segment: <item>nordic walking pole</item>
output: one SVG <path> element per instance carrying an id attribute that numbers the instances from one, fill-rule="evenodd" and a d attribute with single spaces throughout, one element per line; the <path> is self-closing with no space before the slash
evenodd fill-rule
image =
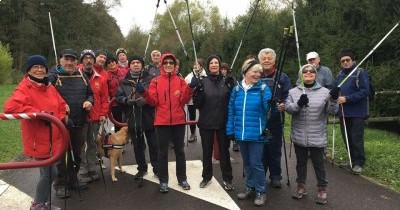
<path id="1" fill-rule="evenodd" d="M 281 111 L 280 116 L 282 124 L 282 139 L 284 154 L 285 158 L 285 162 L 287 178 L 287 185 L 290 186 L 290 182 L 288 166 L 287 156 L 286 147 L 285 139 L 284 134 L 284 124 L 283 115 Z"/>
<path id="2" fill-rule="evenodd" d="M 190 28 L 192 40 L 193 50 L 194 52 L 195 62 L 197 65 L 197 56 L 195 43 L 194 38 L 192 23 L 190 13 L 189 4 L 188 0 L 186 0 L 187 8 L 188 15 Z M 193 75 L 195 76 L 194 73 Z"/>
<path id="3" fill-rule="evenodd" d="M 352 75 L 365 60 L 375 51 L 388 36 L 397 28 L 400 22 L 397 22 L 393 28 L 377 43 L 374 47 L 358 64 L 342 81 L 338 86 L 339 87 L 341 87 Z"/>
<path id="4" fill-rule="evenodd" d="M 301 62 L 300 55 L 299 42 L 297 28 L 296 20 L 295 16 L 295 12 L 294 3 L 292 5 L 292 12 L 293 18 L 294 30 L 296 45 L 297 51 L 297 55 L 299 67 L 300 70 L 301 67 Z"/>
<path id="5" fill-rule="evenodd" d="M 147 52 L 149 45 L 152 34 L 152 31 L 154 27 L 155 20 L 157 15 L 157 11 L 159 6 L 160 0 L 158 0 L 156 7 L 156 8 L 152 24 L 150 30 L 146 46 L 143 58 L 144 61 L 146 58 Z"/>
<path id="6" fill-rule="evenodd" d="M 344 113 L 343 104 L 341 104 L 341 109 L 342 115 L 343 125 L 345 133 L 346 147 L 347 147 L 348 155 L 350 166 L 351 169 L 352 167 L 352 163 L 350 150 L 349 145 L 348 135 L 347 131 L 345 118 Z"/>
<path id="7" fill-rule="evenodd" d="M 48 12 L 49 18 L 49 20 L 51 32 L 53 47 L 54 52 L 55 56 L 55 63 L 57 67 L 58 65 L 58 58 L 56 48 L 54 34 L 52 23 L 51 14 L 52 13 Z"/>
<path id="8" fill-rule="evenodd" d="M 186 57 L 187 58 L 188 58 L 188 54 L 185 48 L 184 44 L 182 40 L 178 29 L 175 23 L 174 19 L 170 10 L 167 4 L 167 2 L 168 1 L 164 0 L 164 2 L 171 18 L 173 25 L 179 40 L 182 46 L 184 53 Z"/>
<path id="9" fill-rule="evenodd" d="M 242 35 L 240 42 L 240 43 L 234 57 L 233 61 L 232 61 L 230 69 L 233 69 L 235 62 L 237 58 L 239 52 L 243 43 L 244 38 L 247 33 L 248 30 L 250 26 L 257 9 L 259 4 L 260 0 L 257 0 L 256 4 L 250 19 L 245 30 Z"/>
<path id="10" fill-rule="evenodd" d="M 100 171 L 102 176 L 103 182 L 105 189 L 106 192 L 107 190 L 107 188 L 104 174 L 102 166 L 102 161 L 101 157 L 97 156 L 98 161 L 99 163 Z M 98 136 L 101 136 L 103 132 L 104 128 L 104 122 L 105 121 L 101 122 L 98 133 Z M 97 137 L 95 137 L 95 140 L 97 140 Z"/>
<path id="11" fill-rule="evenodd" d="M 336 121 L 336 116 L 334 115 L 333 121 L 334 125 L 333 123 L 332 139 L 332 164 L 334 164 L 335 152 L 335 131 L 336 123 L 335 119 Z"/>

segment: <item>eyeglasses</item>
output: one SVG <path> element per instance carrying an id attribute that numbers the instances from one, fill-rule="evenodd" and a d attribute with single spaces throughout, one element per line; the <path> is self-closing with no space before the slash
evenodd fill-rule
<path id="1" fill-rule="evenodd" d="M 344 59 L 340 61 L 341 63 L 350 62 L 352 60 L 349 58 L 345 59 Z"/>
<path id="2" fill-rule="evenodd" d="M 311 70 L 303 69 L 305 70 L 302 70 L 303 75 L 304 74 L 309 73 L 315 74 L 316 72 L 316 71 L 311 69 Z"/>
<path id="3" fill-rule="evenodd" d="M 164 61 L 163 64 L 164 65 L 170 64 L 168 65 L 173 65 L 176 63 L 173 61 Z"/>
<path id="4" fill-rule="evenodd" d="M 315 58 L 312 58 L 308 59 L 309 62 L 311 62 L 315 60 Z"/>

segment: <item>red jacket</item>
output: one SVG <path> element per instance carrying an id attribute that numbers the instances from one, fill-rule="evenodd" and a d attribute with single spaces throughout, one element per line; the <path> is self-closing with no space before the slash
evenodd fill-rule
<path id="1" fill-rule="evenodd" d="M 107 74 L 108 72 L 108 82 L 107 80 L 108 86 L 108 91 L 110 100 L 115 97 L 115 95 L 117 92 L 120 81 L 125 78 L 126 73 L 125 69 L 116 68 L 114 69 L 108 69 Z M 117 106 L 117 104 L 115 101 L 112 106 Z"/>
<path id="2" fill-rule="evenodd" d="M 9 99 L 4 103 L 4 112 L 9 114 L 16 113 L 39 112 L 44 112 L 51 113 L 60 120 L 66 116 L 66 103 L 55 88 L 54 86 L 50 85 L 46 86 L 42 84 L 39 84 L 31 80 L 26 76 L 19 84 Z M 49 127 L 45 121 L 41 120 L 21 120 L 22 138 L 24 154 L 29 157 L 42 158 L 47 158 L 52 156 L 51 148 L 58 149 L 60 147 L 55 145 L 60 143 L 60 133 L 56 126 L 52 126 L 52 147 L 50 145 L 50 132 Z"/>
<path id="3" fill-rule="evenodd" d="M 143 95 L 146 100 L 146 102 L 152 106 L 155 106 L 156 111 L 155 116 L 154 125 L 178 125 L 186 123 L 186 115 L 184 109 L 185 104 L 189 101 L 193 93 L 193 91 L 186 83 L 183 78 L 180 77 L 176 74 L 177 70 L 175 67 L 175 71 L 169 74 L 165 72 L 163 66 L 161 66 L 161 73 L 159 77 L 153 78 L 147 91 Z M 166 56 L 172 56 L 176 63 L 176 57 L 172 54 L 163 54 L 161 60 L 161 64 Z"/>
<path id="4" fill-rule="evenodd" d="M 90 121 L 99 121 L 101 115 L 102 116 L 107 116 L 109 103 L 109 96 L 108 91 L 107 78 L 104 77 L 95 71 L 93 71 L 93 73 L 90 79 L 89 79 L 91 87 L 93 92 L 94 98 L 94 104 L 92 108 L 89 113 L 89 117 Z M 107 73 L 107 72 L 103 70 L 103 72 Z"/>

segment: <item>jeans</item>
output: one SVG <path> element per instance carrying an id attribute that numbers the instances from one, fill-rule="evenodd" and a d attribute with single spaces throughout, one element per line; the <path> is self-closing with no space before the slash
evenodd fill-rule
<path id="1" fill-rule="evenodd" d="M 55 177 L 56 173 L 56 167 L 53 165 L 49 166 L 45 166 L 39 168 L 40 173 L 39 180 L 36 187 L 36 192 L 34 200 L 35 203 L 44 203 L 49 201 L 50 195 L 50 190 L 52 183 L 52 177 Z"/>
<path id="2" fill-rule="evenodd" d="M 266 193 L 266 178 L 263 164 L 262 159 L 264 144 L 263 142 L 238 141 L 240 147 L 240 151 L 242 156 L 245 174 L 245 180 L 247 188 L 255 188 L 255 191 L 261 193 Z"/>
<path id="3" fill-rule="evenodd" d="M 233 179 L 232 173 L 232 169 L 230 159 L 230 155 L 229 150 L 230 142 L 226 139 L 225 128 L 216 130 L 214 129 L 200 129 L 200 133 L 203 153 L 203 170 L 202 175 L 203 179 L 207 180 L 211 180 L 213 174 L 212 157 L 214 137 L 216 133 L 219 150 L 220 158 L 220 167 L 222 172 L 223 180 L 229 182 Z"/>
<path id="4" fill-rule="evenodd" d="M 168 183 L 169 176 L 168 173 L 168 156 L 169 142 L 171 141 L 174 145 L 174 150 L 176 158 L 176 174 L 178 182 L 187 181 L 186 170 L 186 162 L 184 149 L 184 145 L 185 125 L 173 125 L 171 126 L 155 126 L 156 132 L 156 137 L 159 146 L 158 151 L 158 174 L 160 183 Z"/>
<path id="5" fill-rule="evenodd" d="M 282 180 L 281 170 L 282 142 L 282 126 L 279 122 L 279 124 L 273 124 L 270 126 L 268 126 L 270 131 L 273 137 L 269 139 L 270 143 L 264 144 L 264 147 L 263 162 L 265 170 L 265 174 L 267 173 L 269 168 L 270 177 L 269 175 L 270 180 L 278 180 L 278 181 Z"/>
<path id="6" fill-rule="evenodd" d="M 296 182 L 300 184 L 304 184 L 306 183 L 307 173 L 307 163 L 309 155 L 310 153 L 310 157 L 312 161 L 315 173 L 317 179 L 318 187 L 326 187 L 328 183 L 326 179 L 326 174 L 324 166 L 324 162 L 323 158 L 324 154 L 324 148 L 312 147 L 305 147 L 294 144 L 294 145 L 296 156 L 297 163 L 296 166 L 297 177 Z"/>
<path id="7" fill-rule="evenodd" d="M 350 118 L 345 117 L 346 126 L 348 139 L 349 143 L 350 153 L 353 167 L 355 165 L 363 166 L 366 160 L 364 148 L 364 118 Z M 341 131 L 345 145 L 347 145 L 346 140 L 343 123 L 343 118 L 340 118 L 341 126 Z"/>
<path id="8" fill-rule="evenodd" d="M 81 154 L 81 159 L 82 159 L 79 173 L 82 174 L 86 174 L 89 172 L 96 172 L 98 167 L 96 164 L 98 159 L 97 160 L 96 151 L 96 144 L 95 140 L 97 137 L 100 125 L 100 123 L 98 122 L 89 122 L 87 127 L 85 128 L 83 132 L 85 137 L 86 137 L 86 143 L 87 147 L 85 151 L 82 147 Z"/>

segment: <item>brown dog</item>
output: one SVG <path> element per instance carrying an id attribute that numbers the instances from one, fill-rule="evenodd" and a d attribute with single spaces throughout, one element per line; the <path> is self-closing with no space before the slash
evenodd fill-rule
<path id="1" fill-rule="evenodd" d="M 124 172 L 122 168 L 122 153 L 123 149 L 122 148 L 128 141 L 129 136 L 128 133 L 128 127 L 126 126 L 124 127 L 123 127 L 117 132 L 110 135 L 108 144 L 112 146 L 107 149 L 107 153 L 110 160 L 110 164 L 111 176 L 112 181 L 118 181 L 118 180 L 115 175 L 115 161 L 119 162 L 118 163 L 119 168 L 121 172 Z M 100 157 L 104 156 L 104 152 L 101 137 L 96 139 L 97 148 L 97 152 Z M 114 148 L 117 147 L 119 148 Z"/>

